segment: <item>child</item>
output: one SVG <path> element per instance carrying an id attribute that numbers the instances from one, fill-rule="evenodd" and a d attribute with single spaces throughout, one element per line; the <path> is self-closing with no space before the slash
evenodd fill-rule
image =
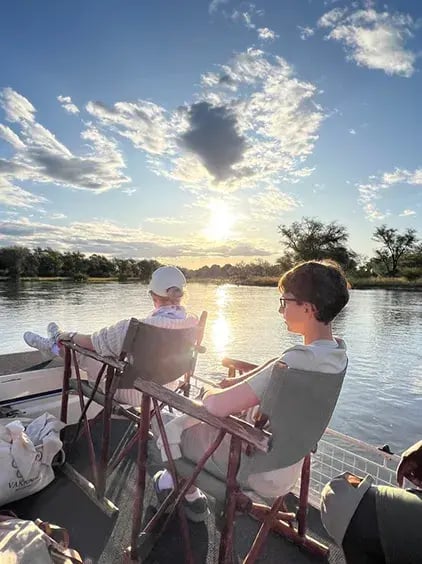
<path id="1" fill-rule="evenodd" d="M 303 343 L 289 348 L 275 361 L 292 368 L 337 374 L 343 372 L 347 365 L 346 347 L 343 340 L 333 337 L 331 322 L 347 303 L 349 298 L 348 283 L 339 266 L 331 261 L 309 261 L 298 265 L 284 274 L 280 280 L 278 287 L 281 294 L 279 312 L 283 316 L 288 331 L 302 335 Z M 203 398 L 203 404 L 211 414 L 221 417 L 236 414 L 260 404 L 271 377 L 274 361 L 270 361 L 253 371 L 234 379 L 224 380 L 220 386 L 207 391 Z M 216 438 L 217 429 L 186 416 L 175 417 L 166 424 L 166 433 L 175 456 L 181 456 L 196 463 Z M 241 486 L 253 490 L 263 497 L 270 498 L 282 495 L 293 488 L 300 473 L 302 464 L 301 460 L 291 466 L 248 476 L 247 483 Z M 226 478 L 230 438 L 226 437 L 205 465 L 205 469 L 221 480 Z M 171 476 L 166 469 L 154 475 L 155 490 L 160 500 L 174 487 Z M 157 444 L 161 446 L 160 438 Z"/>

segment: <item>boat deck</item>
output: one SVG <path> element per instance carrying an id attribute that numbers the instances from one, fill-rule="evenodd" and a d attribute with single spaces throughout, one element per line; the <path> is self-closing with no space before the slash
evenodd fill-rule
<path id="1" fill-rule="evenodd" d="M 46 520 L 66 527 L 70 534 L 71 546 L 79 551 L 84 558 L 99 564 L 121 563 L 123 550 L 129 545 L 136 466 L 133 452 L 120 465 L 109 478 L 107 496 L 120 508 L 116 519 L 109 519 L 71 482 L 59 472 L 54 482 L 41 492 L 7 506 L 22 518 Z M 219 536 L 212 513 L 206 523 L 190 524 L 191 540 L 196 563 L 214 564 L 218 559 Z M 309 555 L 279 536 L 272 533 L 259 561 L 271 564 L 295 563 L 306 564 L 321 561 Z M 148 564 L 183 564 L 184 556 L 178 525 L 175 519 L 155 546 L 148 559 Z M 241 562 L 247 552 L 259 524 L 247 516 L 239 516 L 236 521 L 235 536 L 235 562 Z M 89 457 L 83 436 L 75 445 L 68 459 L 85 477 L 90 478 Z M 327 543 L 328 539 L 322 527 L 318 511 L 311 507 L 309 513 L 310 534 Z M 1 356 L 0 374 L 17 372 L 16 355 Z M 114 420 L 112 428 L 112 447 L 117 445 L 128 424 L 122 420 Z M 156 504 L 156 499 L 149 479 L 145 502 L 146 518 L 151 515 Z M 342 552 L 332 544 L 328 563 L 344 564 Z M 20 355 L 19 369 L 24 370 L 36 364 L 34 355 L 30 353 L 24 357 Z M 94 439 L 98 445 L 102 431 L 100 422 L 93 427 Z M 151 474 L 157 469 L 149 468 Z M 290 502 L 294 503 L 293 495 Z"/>

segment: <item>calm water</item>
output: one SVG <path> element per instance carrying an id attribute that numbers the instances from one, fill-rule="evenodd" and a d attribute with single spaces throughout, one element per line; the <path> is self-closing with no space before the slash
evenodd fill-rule
<path id="1" fill-rule="evenodd" d="M 377 290 L 352 290 L 349 304 L 335 322 L 335 333 L 345 338 L 349 351 L 349 368 L 339 403 L 330 427 L 377 445 L 389 443 L 395 453 L 422 437 L 422 293 L 414 292 Z M 85 284 L 25 282 L 18 285 L 0 283 L 1 354 L 27 350 L 21 334 L 27 329 L 44 333 L 48 321 L 55 320 L 65 328 L 88 333 L 122 319 L 133 316 L 142 318 L 152 308 L 144 285 L 132 283 Z M 197 313 L 205 309 L 209 314 L 204 343 L 207 347 L 207 354 L 201 355 L 197 370 L 199 374 L 213 377 L 221 375 L 220 360 L 224 355 L 259 363 L 275 356 L 285 348 L 300 341 L 298 337 L 287 333 L 278 312 L 278 294 L 276 289 L 268 288 L 190 284 L 187 306 L 190 310 Z"/>

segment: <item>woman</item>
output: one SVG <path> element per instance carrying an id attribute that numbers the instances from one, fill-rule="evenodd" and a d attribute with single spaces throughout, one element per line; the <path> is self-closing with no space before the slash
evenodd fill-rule
<path id="1" fill-rule="evenodd" d="M 196 326 L 199 320 L 194 314 L 189 314 L 181 304 L 186 284 L 186 279 L 183 273 L 177 268 L 173 266 L 163 266 L 154 271 L 149 286 L 149 291 L 154 307 L 152 311 L 142 322 L 159 327 L 173 329 L 183 329 Z M 63 347 L 60 346 L 60 341 L 68 341 L 104 356 L 119 357 L 129 325 L 131 319 L 124 319 L 111 326 L 103 328 L 89 335 L 76 332 L 65 332 L 54 322 L 49 323 L 47 328 L 48 338 L 29 331 L 24 333 L 23 337 L 27 345 L 40 351 L 45 359 L 62 356 Z M 134 406 L 140 406 L 142 393 L 131 389 L 125 389 L 116 391 L 115 400 Z M 81 369 L 87 371 L 89 380 L 95 380 L 101 365 L 98 361 L 78 354 L 78 361 Z"/>

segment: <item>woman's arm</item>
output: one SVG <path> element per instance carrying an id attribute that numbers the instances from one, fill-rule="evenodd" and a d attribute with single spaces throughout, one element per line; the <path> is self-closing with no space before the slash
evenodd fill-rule
<path id="1" fill-rule="evenodd" d="M 87 335 L 79 333 L 72 334 L 67 332 L 64 332 L 59 334 L 58 340 L 69 341 L 84 348 L 95 351 L 91 338 L 91 335 Z"/>
<path id="2" fill-rule="evenodd" d="M 236 414 L 246 410 L 259 404 L 268 384 L 272 371 L 275 360 L 273 359 L 240 377 L 243 381 L 224 389 L 218 388 L 212 388 L 205 393 L 203 399 L 203 403 L 207 410 L 217 416 L 223 417 L 232 414 Z M 286 366 L 283 362 L 278 361 L 281 365 Z"/>

